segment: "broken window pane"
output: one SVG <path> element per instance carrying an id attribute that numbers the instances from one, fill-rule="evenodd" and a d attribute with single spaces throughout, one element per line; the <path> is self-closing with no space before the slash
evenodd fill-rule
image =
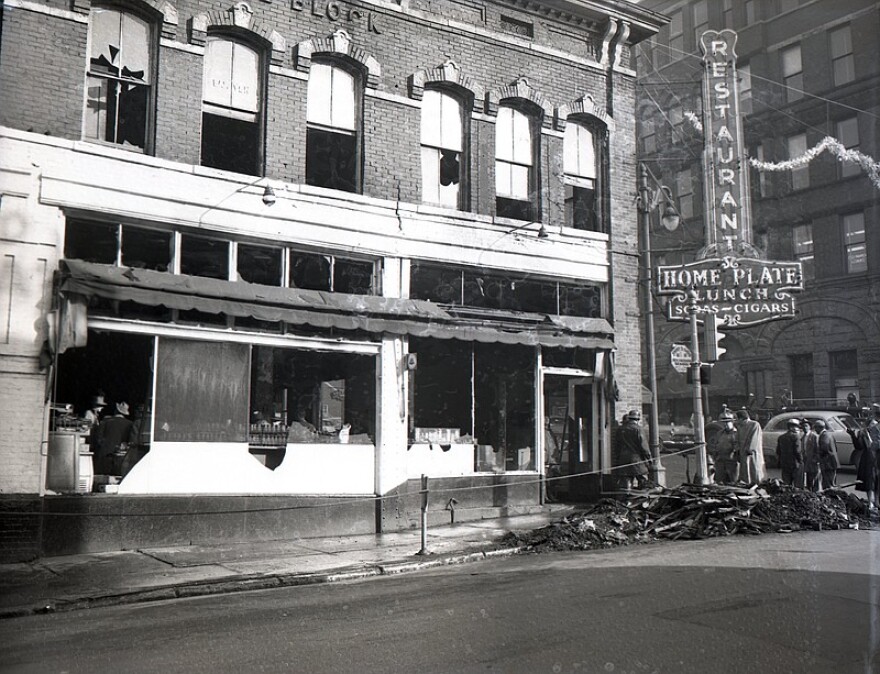
<path id="1" fill-rule="evenodd" d="M 411 374 L 412 415 L 411 428 L 456 428 L 462 436 L 473 435 L 471 381 L 472 373 L 471 348 L 470 344 L 457 341 L 419 338 L 411 338 L 409 351 L 418 356 L 418 368 Z"/>
<path id="2" fill-rule="evenodd" d="M 65 257 L 103 264 L 116 264 L 117 260 L 119 228 L 117 224 L 72 219 L 68 219 L 65 229 Z"/>
<path id="3" fill-rule="evenodd" d="M 283 249 L 242 243 L 238 246 L 237 261 L 237 269 L 240 280 L 252 283 L 273 286 L 282 286 L 282 265 Z"/>
<path id="4" fill-rule="evenodd" d="M 331 257 L 317 254 L 303 253 L 291 250 L 289 286 L 295 288 L 330 291 L 332 289 L 331 282 Z"/>
<path id="5" fill-rule="evenodd" d="M 334 275 L 333 288 L 334 292 L 368 295 L 374 294 L 374 284 L 375 268 L 372 262 L 355 261 L 336 258 L 334 265 Z"/>
<path id="6" fill-rule="evenodd" d="M 146 148 L 146 130 L 151 89 L 152 48 L 151 27 L 148 22 L 130 13 L 108 8 L 94 7 L 90 14 L 90 55 L 86 94 L 84 133 L 87 138 L 141 148 Z"/>
<path id="7" fill-rule="evenodd" d="M 597 210 L 597 202 L 595 189 L 591 187 L 568 184 L 564 185 L 565 193 L 565 218 L 566 226 L 587 231 L 601 231 Z"/>
<path id="8" fill-rule="evenodd" d="M 461 162 L 464 145 L 462 111 L 462 105 L 459 99 L 448 93 L 435 90 L 427 90 L 424 94 L 422 105 L 421 130 L 422 160 L 423 201 L 460 209 L 460 186 L 462 174 Z"/>
<path id="9" fill-rule="evenodd" d="M 180 273 L 183 274 L 229 280 L 229 242 L 190 235 L 181 235 Z"/>
<path id="10" fill-rule="evenodd" d="M 342 133 L 310 127 L 307 131 L 306 164 L 306 183 L 311 185 L 350 192 L 358 192 L 357 137 L 350 133 Z"/>
<path id="11" fill-rule="evenodd" d="M 519 220 L 524 220 L 529 221 L 533 220 L 533 211 L 532 204 L 528 201 L 499 197 L 496 200 L 496 211 L 498 216 Z"/>
<path id="12" fill-rule="evenodd" d="M 122 229 L 122 265 L 127 267 L 149 269 L 159 271 L 170 271 L 172 260 L 172 233 L 168 231 L 163 231 L 124 225 Z"/>
<path id="13" fill-rule="evenodd" d="M 444 304 L 462 305 L 462 270 L 440 266 L 421 263 L 413 263 L 411 268 L 410 297 Z"/>
<path id="14" fill-rule="evenodd" d="M 602 316 L 601 298 L 600 287 L 591 285 L 579 286 L 560 284 L 560 315 L 567 316 L 598 317 Z"/>
<path id="15" fill-rule="evenodd" d="M 375 359 L 370 356 L 297 350 L 254 345 L 251 365 L 251 438 L 271 430 L 286 433 L 285 443 L 330 443 L 371 444 L 375 435 Z"/>

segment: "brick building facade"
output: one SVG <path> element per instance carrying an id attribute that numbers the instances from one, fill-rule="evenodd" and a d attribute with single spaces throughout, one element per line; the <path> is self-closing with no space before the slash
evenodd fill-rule
<path id="1" fill-rule="evenodd" d="M 257 1 L 222 4 L 194 1 L 5 0 L 0 45 L 0 223 L 3 232 L 0 439 L 3 545 L 7 559 L 162 543 L 396 530 L 417 525 L 421 474 L 430 476 L 432 489 L 457 488 L 458 518 L 541 506 L 548 475 L 579 474 L 566 484 L 568 497 L 597 495 L 609 470 L 611 421 L 641 401 L 634 143 L 635 78 L 630 48 L 656 32 L 664 17 L 626 2 Z M 120 444 L 109 447 L 110 425 L 87 428 L 83 413 L 100 397 L 105 418 L 121 408 L 135 424 Z M 443 492 L 431 504 L 432 517 L 445 520 Z"/>
<path id="2" fill-rule="evenodd" d="M 724 402 L 733 407 L 751 403 L 768 414 L 783 407 L 845 407 L 851 393 L 864 405 L 880 399 L 880 207 L 880 187 L 858 163 L 829 150 L 790 169 L 784 162 L 801 157 L 828 136 L 876 163 L 880 153 L 876 122 L 880 109 L 877 31 L 880 27 L 880 4 L 868 0 L 840 5 L 802 0 L 719 2 L 666 0 L 642 3 L 671 17 L 655 39 L 638 47 L 638 153 L 661 182 L 670 187 L 685 223 L 673 234 L 656 227 L 651 241 L 656 264 L 690 262 L 704 244 L 705 203 L 703 198 L 702 135 L 688 119 L 688 112 L 702 118 L 700 36 L 705 30 L 736 30 L 740 104 L 748 156 L 772 165 L 767 171 L 749 167 L 753 241 L 768 259 L 802 261 L 805 289 L 797 297 L 797 317 L 728 333 L 721 345 L 728 347 L 711 376 L 708 413 L 716 417 Z M 667 322 L 659 310 L 656 323 L 660 409 L 680 424 L 691 414 L 691 393 L 684 377 L 670 367 L 668 353 L 675 342 L 689 343 L 688 325 Z"/>

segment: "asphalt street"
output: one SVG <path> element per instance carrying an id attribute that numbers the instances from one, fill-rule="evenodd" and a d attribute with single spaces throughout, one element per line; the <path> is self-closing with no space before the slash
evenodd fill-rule
<path id="1" fill-rule="evenodd" d="M 880 532 L 842 531 L 727 538 L 602 551 L 519 556 L 354 583 L 278 589 L 23 618 L 0 623 L 0 660 L 3 672 L 306 672 L 313 674 L 345 672 L 685 672 L 866 673 L 880 670 Z"/>

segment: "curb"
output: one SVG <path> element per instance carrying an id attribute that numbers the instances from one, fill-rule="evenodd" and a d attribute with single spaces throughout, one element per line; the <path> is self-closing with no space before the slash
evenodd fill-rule
<path id="1" fill-rule="evenodd" d="M 520 554 L 527 550 L 524 546 L 455 554 L 447 554 L 431 559 L 414 561 L 408 560 L 365 566 L 352 566 L 319 572 L 299 573 L 295 572 L 264 575 L 243 575 L 220 579 L 158 586 L 147 589 L 112 594 L 88 596 L 62 600 L 47 605 L 0 610 L 0 620 L 47 614 L 141 603 L 288 587 L 292 587 L 361 580 L 381 576 L 390 576 Z"/>

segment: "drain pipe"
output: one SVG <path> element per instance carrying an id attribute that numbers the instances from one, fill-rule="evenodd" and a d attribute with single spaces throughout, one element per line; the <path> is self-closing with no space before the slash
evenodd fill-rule
<path id="1" fill-rule="evenodd" d="M 421 504 L 421 548 L 415 555 L 426 555 L 430 554 L 427 548 L 427 519 L 428 497 L 428 476 L 422 473 L 421 478 L 421 487 L 420 494 L 422 495 Z"/>

